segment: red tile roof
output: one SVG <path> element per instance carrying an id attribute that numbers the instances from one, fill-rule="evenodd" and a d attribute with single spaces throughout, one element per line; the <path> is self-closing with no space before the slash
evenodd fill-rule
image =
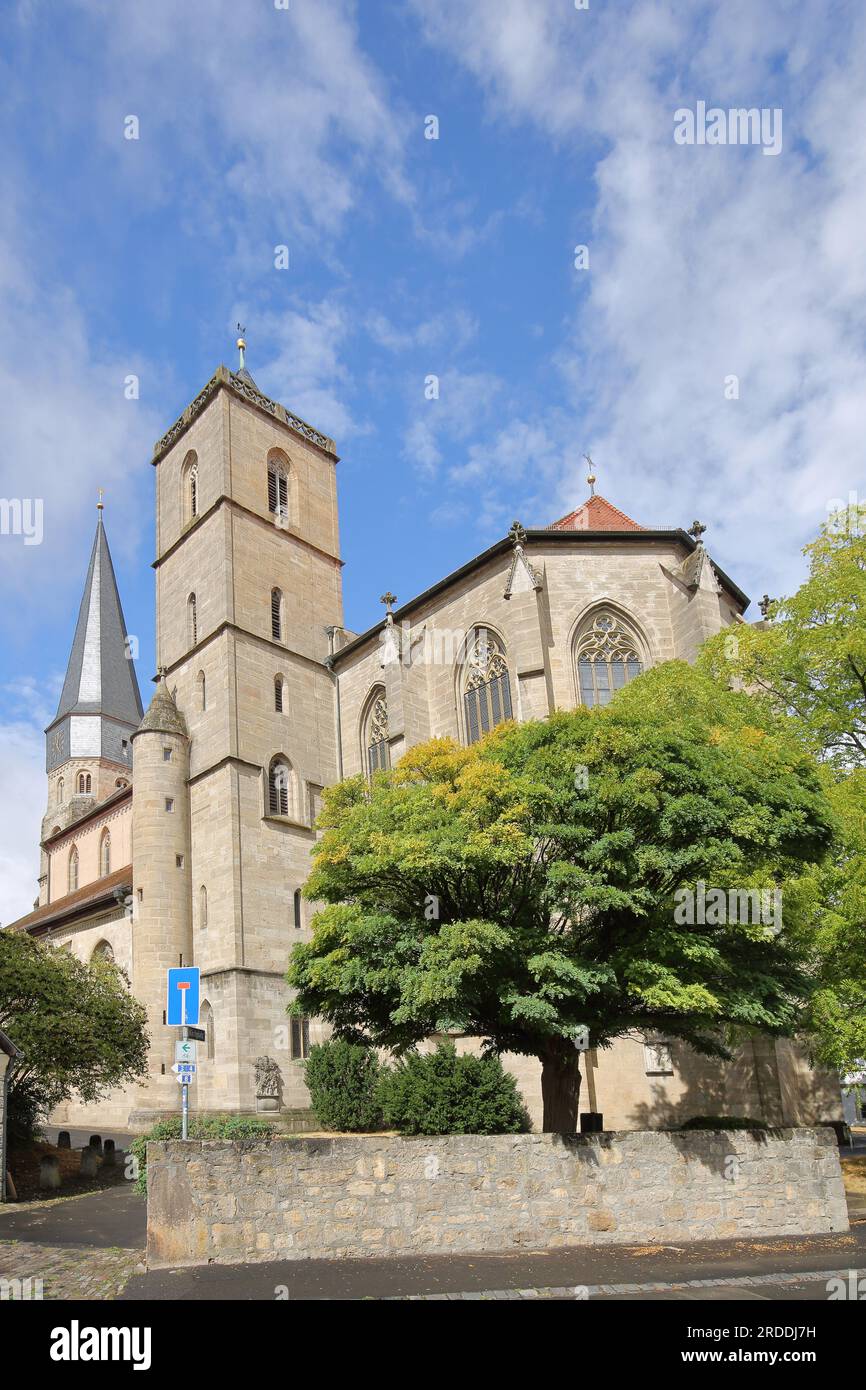
<path id="1" fill-rule="evenodd" d="M 555 530 L 630 531 L 640 531 L 645 529 L 599 494 L 594 494 L 580 507 L 552 524 L 548 529 Z"/>
<path id="2" fill-rule="evenodd" d="M 132 891 L 132 866 L 128 865 L 77 890 L 40 907 L 7 926 L 6 930 L 29 931 L 57 924 L 64 919 L 85 915 L 88 910 L 93 910 L 100 906 L 108 906 L 115 898 L 115 890 Z"/>

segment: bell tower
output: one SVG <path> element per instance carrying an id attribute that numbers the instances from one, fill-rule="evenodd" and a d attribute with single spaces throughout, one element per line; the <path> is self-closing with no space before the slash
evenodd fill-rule
<path id="1" fill-rule="evenodd" d="M 284 1106 L 307 1106 L 300 1055 L 295 1057 L 285 1011 L 289 993 L 284 979 L 291 947 L 305 933 L 306 909 L 295 896 L 307 877 L 321 788 L 337 779 L 335 699 L 325 629 L 343 624 L 334 442 L 261 392 L 245 365 L 242 339 L 239 371 L 220 368 L 154 449 L 157 523 L 157 661 L 189 734 L 188 769 L 192 963 L 202 969 L 202 997 L 209 1034 L 192 1101 L 200 1110 L 255 1110 L 254 1061 L 267 1054 L 280 1067 Z"/>

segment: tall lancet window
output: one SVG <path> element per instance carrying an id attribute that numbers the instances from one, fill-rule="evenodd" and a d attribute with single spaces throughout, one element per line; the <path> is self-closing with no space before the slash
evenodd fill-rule
<path id="1" fill-rule="evenodd" d="M 191 593 L 188 598 L 188 638 L 190 646 L 195 646 L 198 639 L 197 602 L 195 593 Z"/>
<path id="2" fill-rule="evenodd" d="M 603 611 L 595 614 L 589 625 L 578 634 L 575 651 L 580 702 L 589 707 L 607 705 L 616 691 L 642 672 L 643 662 L 637 639 L 622 620 L 611 612 Z"/>
<path id="3" fill-rule="evenodd" d="M 504 648 L 499 638 L 488 629 L 479 626 L 474 632 L 468 648 L 464 671 L 464 710 L 467 742 L 473 743 L 497 724 L 512 717 L 512 707 L 509 672 Z"/>
<path id="4" fill-rule="evenodd" d="M 282 759 L 274 759 L 269 767 L 268 786 L 268 808 L 271 815 L 287 816 L 294 814 L 293 775 L 290 766 Z"/>
<path id="5" fill-rule="evenodd" d="M 196 454 L 192 452 L 187 457 L 184 463 L 182 472 L 183 512 L 183 522 L 187 525 L 196 518 L 199 512 L 199 481 L 198 462 Z"/>
<path id="6" fill-rule="evenodd" d="M 78 887 L 79 871 L 79 859 L 77 847 L 73 845 L 69 853 L 68 862 L 68 892 L 71 893 L 76 891 Z"/>
<path id="7" fill-rule="evenodd" d="M 57 786 L 57 803 L 62 805 L 64 798 L 64 791 L 65 787 L 64 780 L 62 777 L 58 779 Z"/>
<path id="8" fill-rule="evenodd" d="M 106 828 L 103 832 L 100 842 L 99 850 L 100 868 L 100 876 L 105 877 L 109 875 L 111 871 L 111 838 L 110 833 Z"/>
<path id="9" fill-rule="evenodd" d="M 288 519 L 288 475 L 287 466 L 280 458 L 271 458 L 268 462 L 268 504 L 270 513 L 280 520 Z"/>
<path id="10" fill-rule="evenodd" d="M 274 680 L 274 704 L 275 712 L 284 713 L 284 679 L 281 675 L 277 675 Z"/>
<path id="11" fill-rule="evenodd" d="M 373 693 L 366 716 L 363 741 L 365 745 L 368 775 L 390 767 L 390 752 L 387 698 L 384 690 L 380 689 Z"/>
<path id="12" fill-rule="evenodd" d="M 271 590 L 271 628 L 273 641 L 282 641 L 283 623 L 283 598 L 281 590 L 276 587 Z"/>

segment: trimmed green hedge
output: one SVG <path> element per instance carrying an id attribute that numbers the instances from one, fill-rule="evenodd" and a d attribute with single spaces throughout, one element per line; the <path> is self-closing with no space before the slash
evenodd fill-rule
<path id="1" fill-rule="evenodd" d="M 385 1070 L 372 1047 L 339 1039 L 332 1039 L 324 1043 L 312 1046 L 305 1070 L 305 1078 L 310 1094 L 312 1107 L 322 1127 L 330 1130 L 354 1132 L 382 1129 L 383 1118 L 379 1089 Z"/>
<path id="2" fill-rule="evenodd" d="M 407 1134 L 492 1134 L 526 1132 L 531 1128 L 530 1118 L 519 1094 L 514 1077 L 505 1071 L 497 1056 L 458 1055 L 453 1042 L 443 1042 L 433 1053 L 408 1055 L 383 1076 L 379 1091 L 385 1124 Z"/>

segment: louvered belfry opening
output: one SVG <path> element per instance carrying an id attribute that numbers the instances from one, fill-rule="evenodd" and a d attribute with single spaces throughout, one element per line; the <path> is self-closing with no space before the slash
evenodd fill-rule
<path id="1" fill-rule="evenodd" d="M 289 772 L 285 764 L 277 762 L 272 764 L 269 773 L 269 810 L 272 815 L 289 816 Z"/>
<path id="2" fill-rule="evenodd" d="M 271 620 L 272 636 L 273 640 L 282 641 L 282 594 L 279 588 L 274 588 L 271 592 Z"/>
<path id="3" fill-rule="evenodd" d="M 465 682 L 464 702 L 467 742 L 475 742 L 497 724 L 512 717 L 512 707 L 509 672 L 503 646 L 497 637 L 486 628 L 476 628 L 467 659 L 468 675 Z"/>
<path id="4" fill-rule="evenodd" d="M 288 515 L 288 479 L 284 467 L 277 462 L 271 461 L 268 466 L 268 500 L 269 512 L 280 519 L 286 519 Z"/>

